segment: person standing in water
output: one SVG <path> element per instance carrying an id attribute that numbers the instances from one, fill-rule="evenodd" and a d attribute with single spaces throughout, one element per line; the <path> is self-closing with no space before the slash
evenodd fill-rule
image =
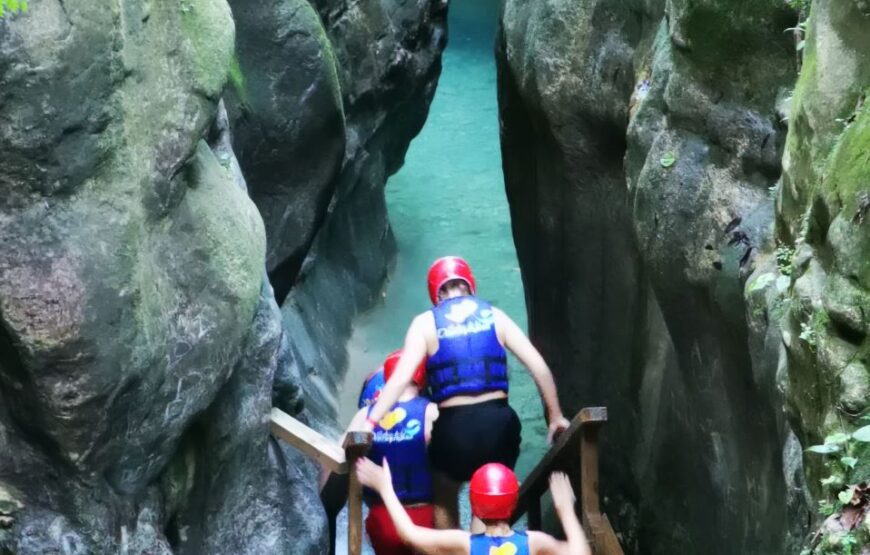
<path id="1" fill-rule="evenodd" d="M 426 528 L 434 528 L 433 490 L 432 479 L 427 456 L 427 447 L 430 441 L 433 424 L 438 417 L 438 406 L 420 395 L 420 391 L 425 385 L 425 366 L 421 363 L 413 374 L 411 381 L 403 390 L 398 400 L 385 415 L 380 418 L 374 429 L 372 448 L 368 456 L 379 463 L 387 457 L 392 463 L 394 469 L 392 489 L 414 524 Z M 413 549 L 406 545 L 399 536 L 383 502 L 375 491 L 368 489 L 364 491 L 364 498 L 370 509 L 365 524 L 372 547 L 377 555 L 413 555 Z M 383 375 L 387 384 L 392 378 L 402 350 L 398 350 L 388 356 L 383 365 Z M 349 430 L 359 429 L 366 421 L 372 407 L 368 406 L 360 409 L 349 425 Z"/>
<path id="2" fill-rule="evenodd" d="M 508 405 L 508 369 L 505 349 L 510 350 L 530 372 L 543 399 L 549 423 L 548 440 L 569 426 L 561 410 L 552 373 L 540 354 L 517 324 L 504 313 L 476 296 L 476 283 L 469 265 L 461 257 L 450 256 L 437 259 L 429 269 L 427 280 L 430 299 L 434 306 L 414 319 L 407 332 L 403 352 L 391 381 L 386 384 L 362 429 L 372 430 L 412 380 L 415 369 L 429 356 L 425 364 L 430 398 L 439 405 L 440 416 L 433 430 L 429 454 L 435 480 L 435 515 L 437 528 L 457 528 L 459 523 L 458 493 L 462 483 L 470 479 L 474 471 L 486 463 L 498 462 L 513 469 L 519 454 L 521 426 L 517 413 Z M 471 529 L 480 531 L 481 523 L 475 520 Z"/>
<path id="3" fill-rule="evenodd" d="M 357 464 L 357 473 L 361 483 L 379 492 L 401 538 L 422 553 L 448 555 L 591 555 L 589 544 L 574 510 L 574 495 L 568 477 L 560 472 L 551 474 L 550 489 L 554 506 L 567 540 L 560 541 L 545 533 L 536 531 L 518 532 L 511 529 L 510 520 L 518 500 L 519 485 L 513 471 L 498 463 L 486 464 L 473 474 L 469 489 L 470 504 L 473 515 L 484 523 L 484 532 L 475 534 L 459 530 L 435 530 L 419 527 L 412 522 L 394 493 L 388 459 L 380 467 L 364 457 Z"/>

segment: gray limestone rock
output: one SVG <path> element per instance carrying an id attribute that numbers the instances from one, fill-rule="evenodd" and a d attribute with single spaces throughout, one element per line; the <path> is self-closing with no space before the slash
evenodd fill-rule
<path id="1" fill-rule="evenodd" d="M 289 505 L 295 490 L 311 502 L 315 474 L 270 452 L 268 417 L 282 326 L 271 288 L 260 298 L 265 245 L 262 221 L 228 163 L 228 153 L 201 140 L 212 123 L 229 68 L 233 47 L 233 24 L 227 4 L 217 0 L 202 0 L 153 11 L 151 3 L 35 3 L 27 13 L 0 20 L 0 145 L 10 156 L 0 168 L 0 330 L 0 488 L 10 500 L 0 539 L 0 551 L 18 553 L 170 553 L 178 539 L 169 534 L 177 507 L 193 501 L 191 488 L 176 487 L 163 499 L 160 484 L 192 485 L 207 478 L 207 461 L 223 461 L 222 471 L 238 480 L 253 466 L 250 482 L 277 483 L 262 494 L 271 497 L 272 536 L 283 537 L 307 529 L 312 545 L 323 545 L 323 518 L 293 519 Z M 209 523 L 210 542 L 234 546 L 233 553 L 258 552 L 243 530 Z M 208 517 L 219 524 L 244 503 L 256 504 L 248 483 L 223 496 L 236 506 L 214 506 Z M 201 420 L 215 406 L 242 414 L 219 429 Z M 195 452 L 194 430 L 211 433 L 213 451 L 236 453 L 219 456 Z M 271 317 L 269 330 L 250 325 L 261 312 Z M 268 298 L 272 312 L 256 308 Z"/>
<path id="2" fill-rule="evenodd" d="M 750 350 L 743 295 L 744 278 L 752 271 L 756 251 L 771 244 L 772 209 L 768 189 L 776 184 L 786 127 L 778 118 L 777 105 L 795 78 L 793 42 L 783 31 L 796 17 L 781 2 L 767 1 L 740 5 L 714 0 L 691 2 L 516 2 L 506 1 L 497 48 L 505 178 L 530 313 L 530 334 L 554 369 L 563 402 L 571 412 L 585 405 L 607 405 L 611 412 L 602 447 L 602 485 L 606 507 L 628 550 L 646 553 L 775 553 L 787 551 L 806 526 L 804 499 L 790 489 L 785 452 L 790 435 L 776 381 L 777 351 Z M 794 503 L 790 521 L 782 507 Z"/>
<path id="3" fill-rule="evenodd" d="M 280 298 L 293 282 L 314 234 L 325 216 L 345 155 L 345 123 L 340 85 L 332 46 L 316 12 L 306 0 L 260 2 L 230 1 L 236 23 L 237 45 L 227 95 L 236 151 L 245 172 L 251 196 L 264 219 L 267 236 L 267 267 L 275 281 L 281 283 Z"/>
<path id="4" fill-rule="evenodd" d="M 282 310 L 290 339 L 291 368 L 301 376 L 308 412 L 319 430 L 335 429 L 335 393 L 347 364 L 345 344 L 350 335 L 353 318 L 376 300 L 395 252 L 395 242 L 388 223 L 383 188 L 389 176 L 400 168 L 410 141 L 422 129 L 441 69 L 441 53 L 445 45 L 446 5 L 439 0 L 416 0 L 398 3 L 318 0 L 312 3 L 318 11 L 334 51 L 341 86 L 347 134 L 344 161 L 325 220 L 320 227 Z"/>
<path id="5" fill-rule="evenodd" d="M 0 494 L 0 553 L 267 553 L 318 554 L 326 551 L 326 519 L 317 497 L 317 469 L 300 454 L 270 438 L 269 412 L 273 404 L 303 418 L 302 368 L 339 373 L 338 353 L 354 313 L 382 283 L 392 247 L 382 200 L 385 177 L 398 168 L 410 140 L 423 124 L 434 89 L 443 43 L 443 6 L 429 1 L 390 6 L 377 2 L 270 3 L 256 6 L 221 0 L 186 0 L 177 4 L 45 0 L 32 3 L 28 12 L 0 18 L 0 218 Z M 305 257 L 310 262 L 301 275 L 321 304 L 354 289 L 350 304 L 335 303 L 320 315 L 336 335 L 306 334 L 286 325 L 263 269 L 268 265 L 286 295 Z M 312 397 L 308 414 L 330 414 L 330 392 Z M 330 366 L 299 356 L 309 338 L 314 352 L 330 352 Z M 359 78 L 356 56 L 367 55 L 371 78 Z M 379 50 L 368 53 L 368 41 L 381 41 Z M 356 251 L 357 259 L 341 258 L 344 249 Z M 234 53 L 236 22 L 240 39 Z M 241 146 L 237 160 L 232 138 Z"/>

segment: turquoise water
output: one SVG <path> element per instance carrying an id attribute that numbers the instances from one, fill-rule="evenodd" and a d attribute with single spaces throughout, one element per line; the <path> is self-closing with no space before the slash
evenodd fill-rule
<path id="1" fill-rule="evenodd" d="M 406 329 L 413 316 L 429 308 L 425 277 L 429 264 L 437 257 L 449 254 L 461 255 L 471 263 L 478 282 L 478 294 L 499 307 L 526 329 L 526 317 L 520 273 L 513 243 L 502 174 L 496 89 L 496 75 L 493 48 L 499 0 L 454 0 L 450 2 L 449 44 L 443 58 L 443 71 L 425 128 L 411 145 L 403 168 L 388 182 L 386 195 L 390 218 L 399 249 L 395 268 L 381 304 L 358 320 L 350 345 L 350 367 L 340 399 L 341 417 L 344 423 L 351 419 L 362 379 L 391 351 L 401 346 Z M 537 389 L 526 371 L 512 359 L 510 401 L 523 421 L 523 446 L 517 470 L 522 479 L 544 453 L 546 427 Z"/>

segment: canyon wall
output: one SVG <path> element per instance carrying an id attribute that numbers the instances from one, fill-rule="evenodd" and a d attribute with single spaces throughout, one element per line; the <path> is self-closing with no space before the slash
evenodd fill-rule
<path id="1" fill-rule="evenodd" d="M 606 508 L 629 551 L 647 553 L 796 553 L 812 518 L 803 472 L 801 447 L 783 410 L 778 338 L 747 320 L 746 279 L 774 248 L 774 200 L 787 133 L 788 103 L 797 74 L 798 55 L 792 31 L 799 15 L 783 2 L 664 1 L 598 2 L 522 2 L 506 1 L 497 48 L 505 178 L 530 312 L 530 333 L 554 368 L 563 401 L 571 412 L 585 405 L 607 405 L 610 411 L 602 452 L 602 484 Z"/>
<path id="2" fill-rule="evenodd" d="M 317 387 L 315 373 L 327 384 L 343 369 L 337 353 L 343 349 L 353 313 L 378 291 L 393 250 L 381 192 L 387 176 L 400 166 L 407 144 L 423 124 L 437 79 L 444 40 L 444 6 L 436 2 L 276 2 L 254 5 L 218 0 L 189 0 L 166 7 L 149 2 L 43 1 L 0 20 L 0 308 L 0 524 L 0 553 L 324 553 L 327 523 L 317 498 L 316 467 L 269 436 L 269 411 L 273 403 L 302 418 L 330 420 L 330 389 Z M 330 314 L 317 303 L 333 303 Z"/>

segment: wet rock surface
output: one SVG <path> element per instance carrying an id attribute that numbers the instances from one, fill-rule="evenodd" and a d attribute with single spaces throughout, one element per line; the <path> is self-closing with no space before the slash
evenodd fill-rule
<path id="1" fill-rule="evenodd" d="M 437 77 L 443 38 L 443 6 L 432 3 L 270 3 L 258 8 L 220 0 L 193 0 L 162 7 L 148 2 L 40 2 L 0 21 L 0 242 L 0 536 L 0 553 L 324 553 L 327 527 L 317 496 L 316 468 L 291 449 L 270 439 L 269 411 L 273 403 L 292 413 L 323 414 L 324 425 L 330 421 L 330 391 L 314 397 L 309 373 L 341 371 L 340 358 L 327 365 L 302 354 L 338 353 L 354 310 L 379 289 L 392 250 L 381 191 L 387 175 L 399 167 L 407 144 L 423 123 Z M 309 290 L 313 311 L 288 320 L 275 301 L 288 293 L 300 274 Z M 352 304 L 323 308 L 353 289 Z M 329 321 L 337 337 L 310 330 Z M 377 39 L 383 47 L 370 52 L 368 42 Z M 336 256 L 352 248 L 356 258 Z M 385 23 L 386 35 L 370 25 Z M 265 277 L 268 268 L 278 295 Z"/>
<path id="2" fill-rule="evenodd" d="M 866 54 L 870 45 L 870 13 L 859 1 L 839 4 L 818 4 L 813 7 L 801 75 L 791 100 L 790 127 L 783 164 L 784 172 L 776 197 L 776 248 L 766 254 L 777 262 L 768 275 L 777 276 L 782 286 L 769 295 L 768 310 L 774 325 L 781 330 L 785 354 L 782 378 L 791 420 L 804 446 L 819 444 L 831 433 L 849 432 L 867 423 L 856 419 L 870 408 L 870 315 L 870 230 L 866 216 L 870 205 L 870 109 L 866 103 L 870 88 L 870 61 Z M 815 495 L 823 494 L 818 481 L 829 473 L 822 466 L 822 456 L 807 456 L 809 482 Z M 760 270 L 753 278 L 769 281 Z"/>
<path id="3" fill-rule="evenodd" d="M 441 54 L 446 42 L 446 4 L 438 0 L 418 0 L 400 3 L 319 0 L 311 3 L 317 9 L 334 50 L 344 106 L 346 133 L 345 157 L 331 203 L 282 310 L 290 336 L 291 368 L 301 376 L 309 415 L 321 430 L 335 426 L 335 392 L 347 362 L 346 341 L 350 336 L 353 317 L 376 301 L 396 249 L 387 217 L 383 191 L 387 178 L 400 168 L 411 139 L 420 131 L 427 115 L 441 68 Z"/>
<path id="4" fill-rule="evenodd" d="M 785 415 L 777 376 L 782 365 L 779 335 L 749 319 L 743 283 L 759 262 L 758 252 L 772 250 L 774 213 L 770 190 L 778 183 L 787 131 L 781 111 L 796 78 L 794 39 L 783 31 L 798 18 L 781 2 L 757 2 L 735 9 L 732 3 L 711 0 L 700 2 L 506 2 L 497 50 L 505 176 L 529 307 L 531 335 L 555 370 L 562 400 L 571 411 L 586 405 L 607 404 L 611 413 L 602 454 L 604 503 L 629 549 L 640 552 L 795 553 L 811 518 L 801 465 L 801 451 Z"/>
<path id="5" fill-rule="evenodd" d="M 283 284 L 292 284 L 315 232 L 324 219 L 342 165 L 345 146 L 345 125 L 341 91 L 333 49 L 317 13 L 307 1 L 253 3 L 240 0 L 231 2 L 238 40 L 227 93 L 235 147 L 245 171 L 250 193 L 264 219 L 267 236 L 267 268 Z"/>

